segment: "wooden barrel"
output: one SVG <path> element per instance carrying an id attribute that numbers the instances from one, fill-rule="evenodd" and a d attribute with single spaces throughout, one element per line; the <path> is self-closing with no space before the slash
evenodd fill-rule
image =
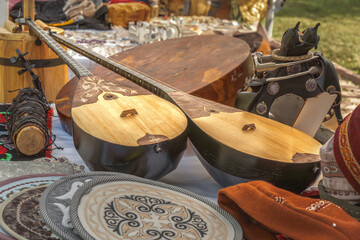
<path id="1" fill-rule="evenodd" d="M 58 57 L 44 42 L 39 46 L 35 44 L 36 37 L 32 36 L 27 32 L 19 33 L 12 33 L 5 28 L 0 27 L 0 103 L 11 102 L 18 92 L 9 92 L 10 91 L 20 89 L 27 87 L 33 87 L 32 78 L 28 72 L 18 75 L 18 71 L 23 68 L 21 62 L 14 64 L 10 63 L 9 59 L 17 54 L 15 49 L 19 49 L 22 53 L 30 52 L 24 57 L 36 66 L 33 70 L 35 74 L 39 75 L 41 81 L 48 101 L 55 101 L 56 95 L 68 80 L 68 67 Z"/>

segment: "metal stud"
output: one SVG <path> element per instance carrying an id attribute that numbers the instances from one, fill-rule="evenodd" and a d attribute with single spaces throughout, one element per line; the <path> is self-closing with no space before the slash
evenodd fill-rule
<path id="1" fill-rule="evenodd" d="M 266 113 L 268 108 L 267 107 L 267 106 L 263 100 L 262 102 L 258 103 L 256 107 L 256 112 L 261 115 L 265 114 Z"/>
<path id="2" fill-rule="evenodd" d="M 316 80 L 312 78 L 308 80 L 307 80 L 305 84 L 305 87 L 307 91 L 311 92 L 315 91 L 315 90 L 317 86 Z"/>
<path id="3" fill-rule="evenodd" d="M 276 82 L 272 82 L 267 85 L 267 89 L 268 93 L 272 95 L 276 95 L 279 91 L 280 89 L 280 85 Z"/>
<path id="4" fill-rule="evenodd" d="M 301 65 L 299 64 L 295 64 L 297 65 L 288 66 L 286 69 L 287 74 L 290 75 L 298 73 L 301 71 Z"/>

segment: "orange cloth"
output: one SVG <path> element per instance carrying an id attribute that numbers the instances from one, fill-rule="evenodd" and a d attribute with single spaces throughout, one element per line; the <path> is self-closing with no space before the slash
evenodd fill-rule
<path id="1" fill-rule="evenodd" d="M 275 234 L 282 234 L 292 239 L 321 240 L 347 240 L 360 239 L 360 223 L 350 216 L 338 206 L 330 202 L 325 200 L 303 197 L 276 187 L 264 181 L 255 181 L 225 188 L 219 191 L 218 203 L 221 207 L 232 215 L 240 224 L 244 232 L 244 236 L 247 240 L 270 239 L 275 239 Z"/>

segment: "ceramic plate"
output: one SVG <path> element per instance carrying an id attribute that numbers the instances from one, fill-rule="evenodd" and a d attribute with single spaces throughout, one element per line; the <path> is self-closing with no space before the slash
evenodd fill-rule
<path id="1" fill-rule="evenodd" d="M 86 183 L 75 193 L 71 202 L 70 213 L 72 222 L 80 236 L 87 240 L 138 239 L 154 240 L 159 239 L 186 239 L 221 240 L 242 239 L 242 229 L 235 219 L 219 207 L 210 201 L 198 195 L 183 189 L 162 183 L 123 174 L 115 177 L 101 177 Z"/>
<path id="2" fill-rule="evenodd" d="M 17 239 L 22 240 L 29 239 L 54 240 L 59 238 L 55 235 L 45 226 L 39 213 L 39 200 L 42 193 L 46 187 L 43 186 L 39 187 L 26 189 L 14 195 L 8 199 L 1 205 L 0 210 L 0 224 L 3 229 L 12 236 Z"/>
<path id="3" fill-rule="evenodd" d="M 11 178 L 4 181 L 0 182 L 0 205 L 7 199 L 13 195 L 23 190 L 40 186 L 44 186 L 49 184 L 61 178 L 66 175 L 58 174 L 35 174 L 31 175 L 26 175 L 18 177 Z M 0 239 L 3 240 L 9 240 L 9 239 L 13 240 L 14 238 L 9 236 L 0 226 Z"/>
<path id="4" fill-rule="evenodd" d="M 47 225 L 56 234 L 64 239 L 68 239 L 75 240 L 81 239 L 74 231 L 72 223 L 71 223 L 69 211 L 70 207 L 70 202 L 72 197 L 78 188 L 86 182 L 90 181 L 95 178 L 103 176 L 110 176 L 117 175 L 120 173 L 104 172 L 89 172 L 87 173 L 73 174 L 63 178 L 60 180 L 55 182 L 47 187 L 47 188 L 42 195 L 40 201 L 40 213 Z"/>

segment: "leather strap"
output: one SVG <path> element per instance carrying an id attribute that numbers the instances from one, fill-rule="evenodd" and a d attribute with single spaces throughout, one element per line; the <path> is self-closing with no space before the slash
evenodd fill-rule
<path id="1" fill-rule="evenodd" d="M 59 58 L 53 58 L 55 59 L 50 59 L 32 60 L 27 60 L 32 64 L 30 65 L 35 64 L 35 68 L 40 68 L 53 67 L 65 64 L 63 60 Z M 13 67 L 17 67 L 22 68 L 24 67 L 22 62 L 12 63 L 11 63 L 9 58 L 0 58 L 0 65 L 4 66 Z"/>

